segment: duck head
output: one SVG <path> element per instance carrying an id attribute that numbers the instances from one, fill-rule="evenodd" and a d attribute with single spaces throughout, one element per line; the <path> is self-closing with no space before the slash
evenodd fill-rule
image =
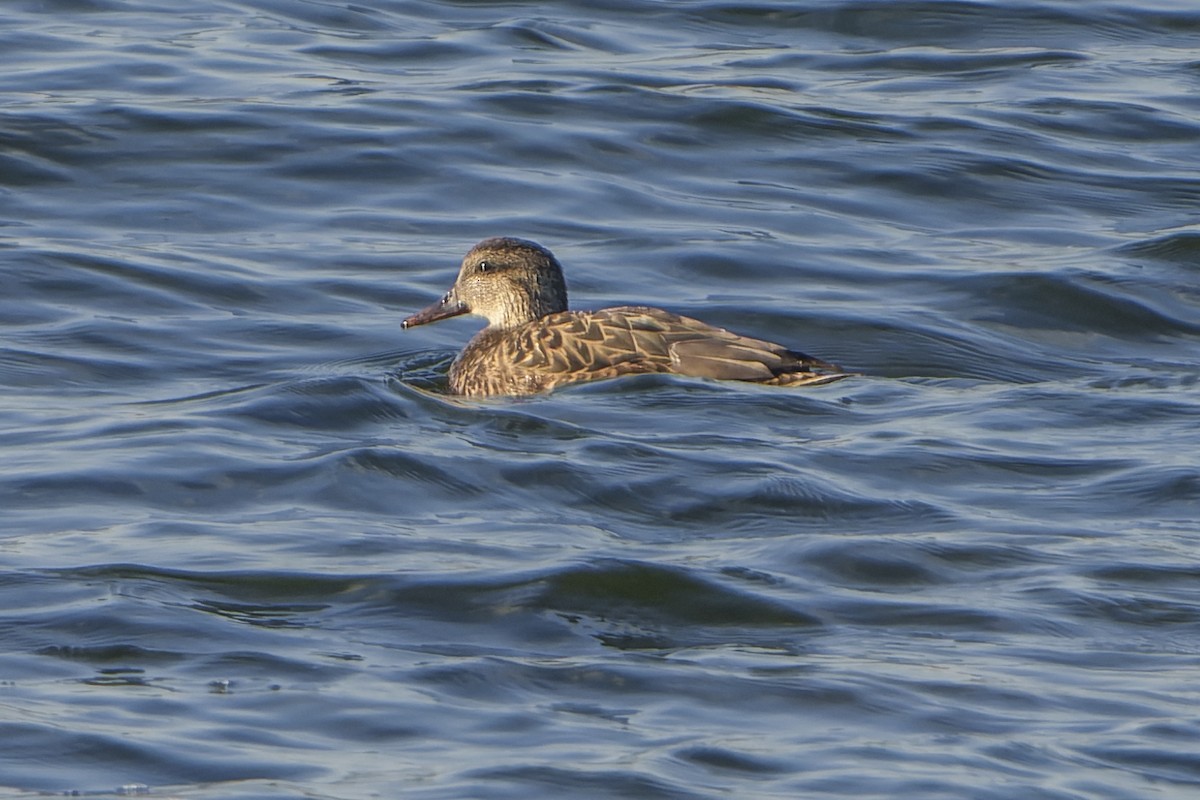
<path id="1" fill-rule="evenodd" d="M 567 292 L 561 267 L 550 251 L 534 242 L 517 238 L 499 237 L 484 240 L 471 249 L 464 258 L 456 282 L 441 300 L 405 319 L 402 324 L 404 329 L 464 314 L 473 314 L 484 317 L 491 328 L 512 328 L 549 314 L 567 310 Z"/>

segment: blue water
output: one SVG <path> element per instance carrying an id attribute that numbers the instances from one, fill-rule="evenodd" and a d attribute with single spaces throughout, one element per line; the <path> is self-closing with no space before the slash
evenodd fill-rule
<path id="1" fill-rule="evenodd" d="M 1200 788 L 1200 7 L 1192 0 L 1137 2 L 782 2 L 324 2 L 297 0 L 10 0 L 0 21 L 0 797 L 141 795 L 168 798 L 893 798 L 1009 800 L 1194 798 Z M 799 391 L 658 376 L 585 385 L 530 399 L 466 402 L 443 394 L 449 360 L 480 325 L 469 317 L 402 332 L 399 320 L 442 294 L 471 244 L 492 234 L 535 238 L 560 257 L 577 307 L 646 302 L 834 360 L 863 376 Z"/>

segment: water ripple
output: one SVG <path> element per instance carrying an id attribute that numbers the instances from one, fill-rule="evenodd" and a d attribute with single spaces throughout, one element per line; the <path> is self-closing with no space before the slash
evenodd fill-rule
<path id="1" fill-rule="evenodd" d="M 617 0 L 560 3 L 199 1 L 182 13 L 152 0 L 9 2 L 0 36 L 0 249 L 7 279 L 0 309 L 0 669 L 4 677 L 0 792 L 275 797 L 534 797 L 1135 797 L 1194 788 L 1196 642 L 1197 390 L 1197 9 L 1182 0 L 1100 4 L 838 0 L 829 3 Z M 499 233 L 538 238 L 561 257 L 577 308 L 648 302 L 842 362 L 863 375 L 809 392 L 657 375 L 573 387 L 545 396 L 477 402 L 445 394 L 448 364 L 480 324 L 468 318 L 402 332 L 398 320 L 442 294 L 472 242 Z"/>

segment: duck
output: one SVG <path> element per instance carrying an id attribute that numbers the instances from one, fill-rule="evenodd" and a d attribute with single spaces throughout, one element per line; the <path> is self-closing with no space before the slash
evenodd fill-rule
<path id="1" fill-rule="evenodd" d="M 824 385 L 851 375 L 836 365 L 772 342 L 746 336 L 659 308 L 644 306 L 621 306 L 592 310 L 570 310 L 562 266 L 550 250 L 535 242 L 515 237 L 494 237 L 478 242 L 463 258 L 457 279 L 440 300 L 402 320 L 403 330 L 469 313 L 484 318 L 488 324 L 470 340 L 450 366 L 448 384 L 450 393 L 472 397 L 532 396 L 567 385 L 631 375 L 657 373 L 790 387 Z"/>

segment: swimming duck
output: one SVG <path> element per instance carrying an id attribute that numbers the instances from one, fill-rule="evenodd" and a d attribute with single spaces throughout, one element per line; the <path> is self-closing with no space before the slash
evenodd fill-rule
<path id="1" fill-rule="evenodd" d="M 473 337 L 449 369 L 449 389 L 456 394 L 475 396 L 529 395 L 568 384 L 634 374 L 661 373 L 785 386 L 819 385 L 848 376 L 835 365 L 773 343 L 744 336 L 657 308 L 637 306 L 622 306 L 590 311 L 568 311 L 566 285 L 560 264 L 549 250 L 532 241 L 499 236 L 481 241 L 466 254 L 454 285 L 439 301 L 403 320 L 404 329 L 464 314 L 483 316 L 489 325 Z"/>

